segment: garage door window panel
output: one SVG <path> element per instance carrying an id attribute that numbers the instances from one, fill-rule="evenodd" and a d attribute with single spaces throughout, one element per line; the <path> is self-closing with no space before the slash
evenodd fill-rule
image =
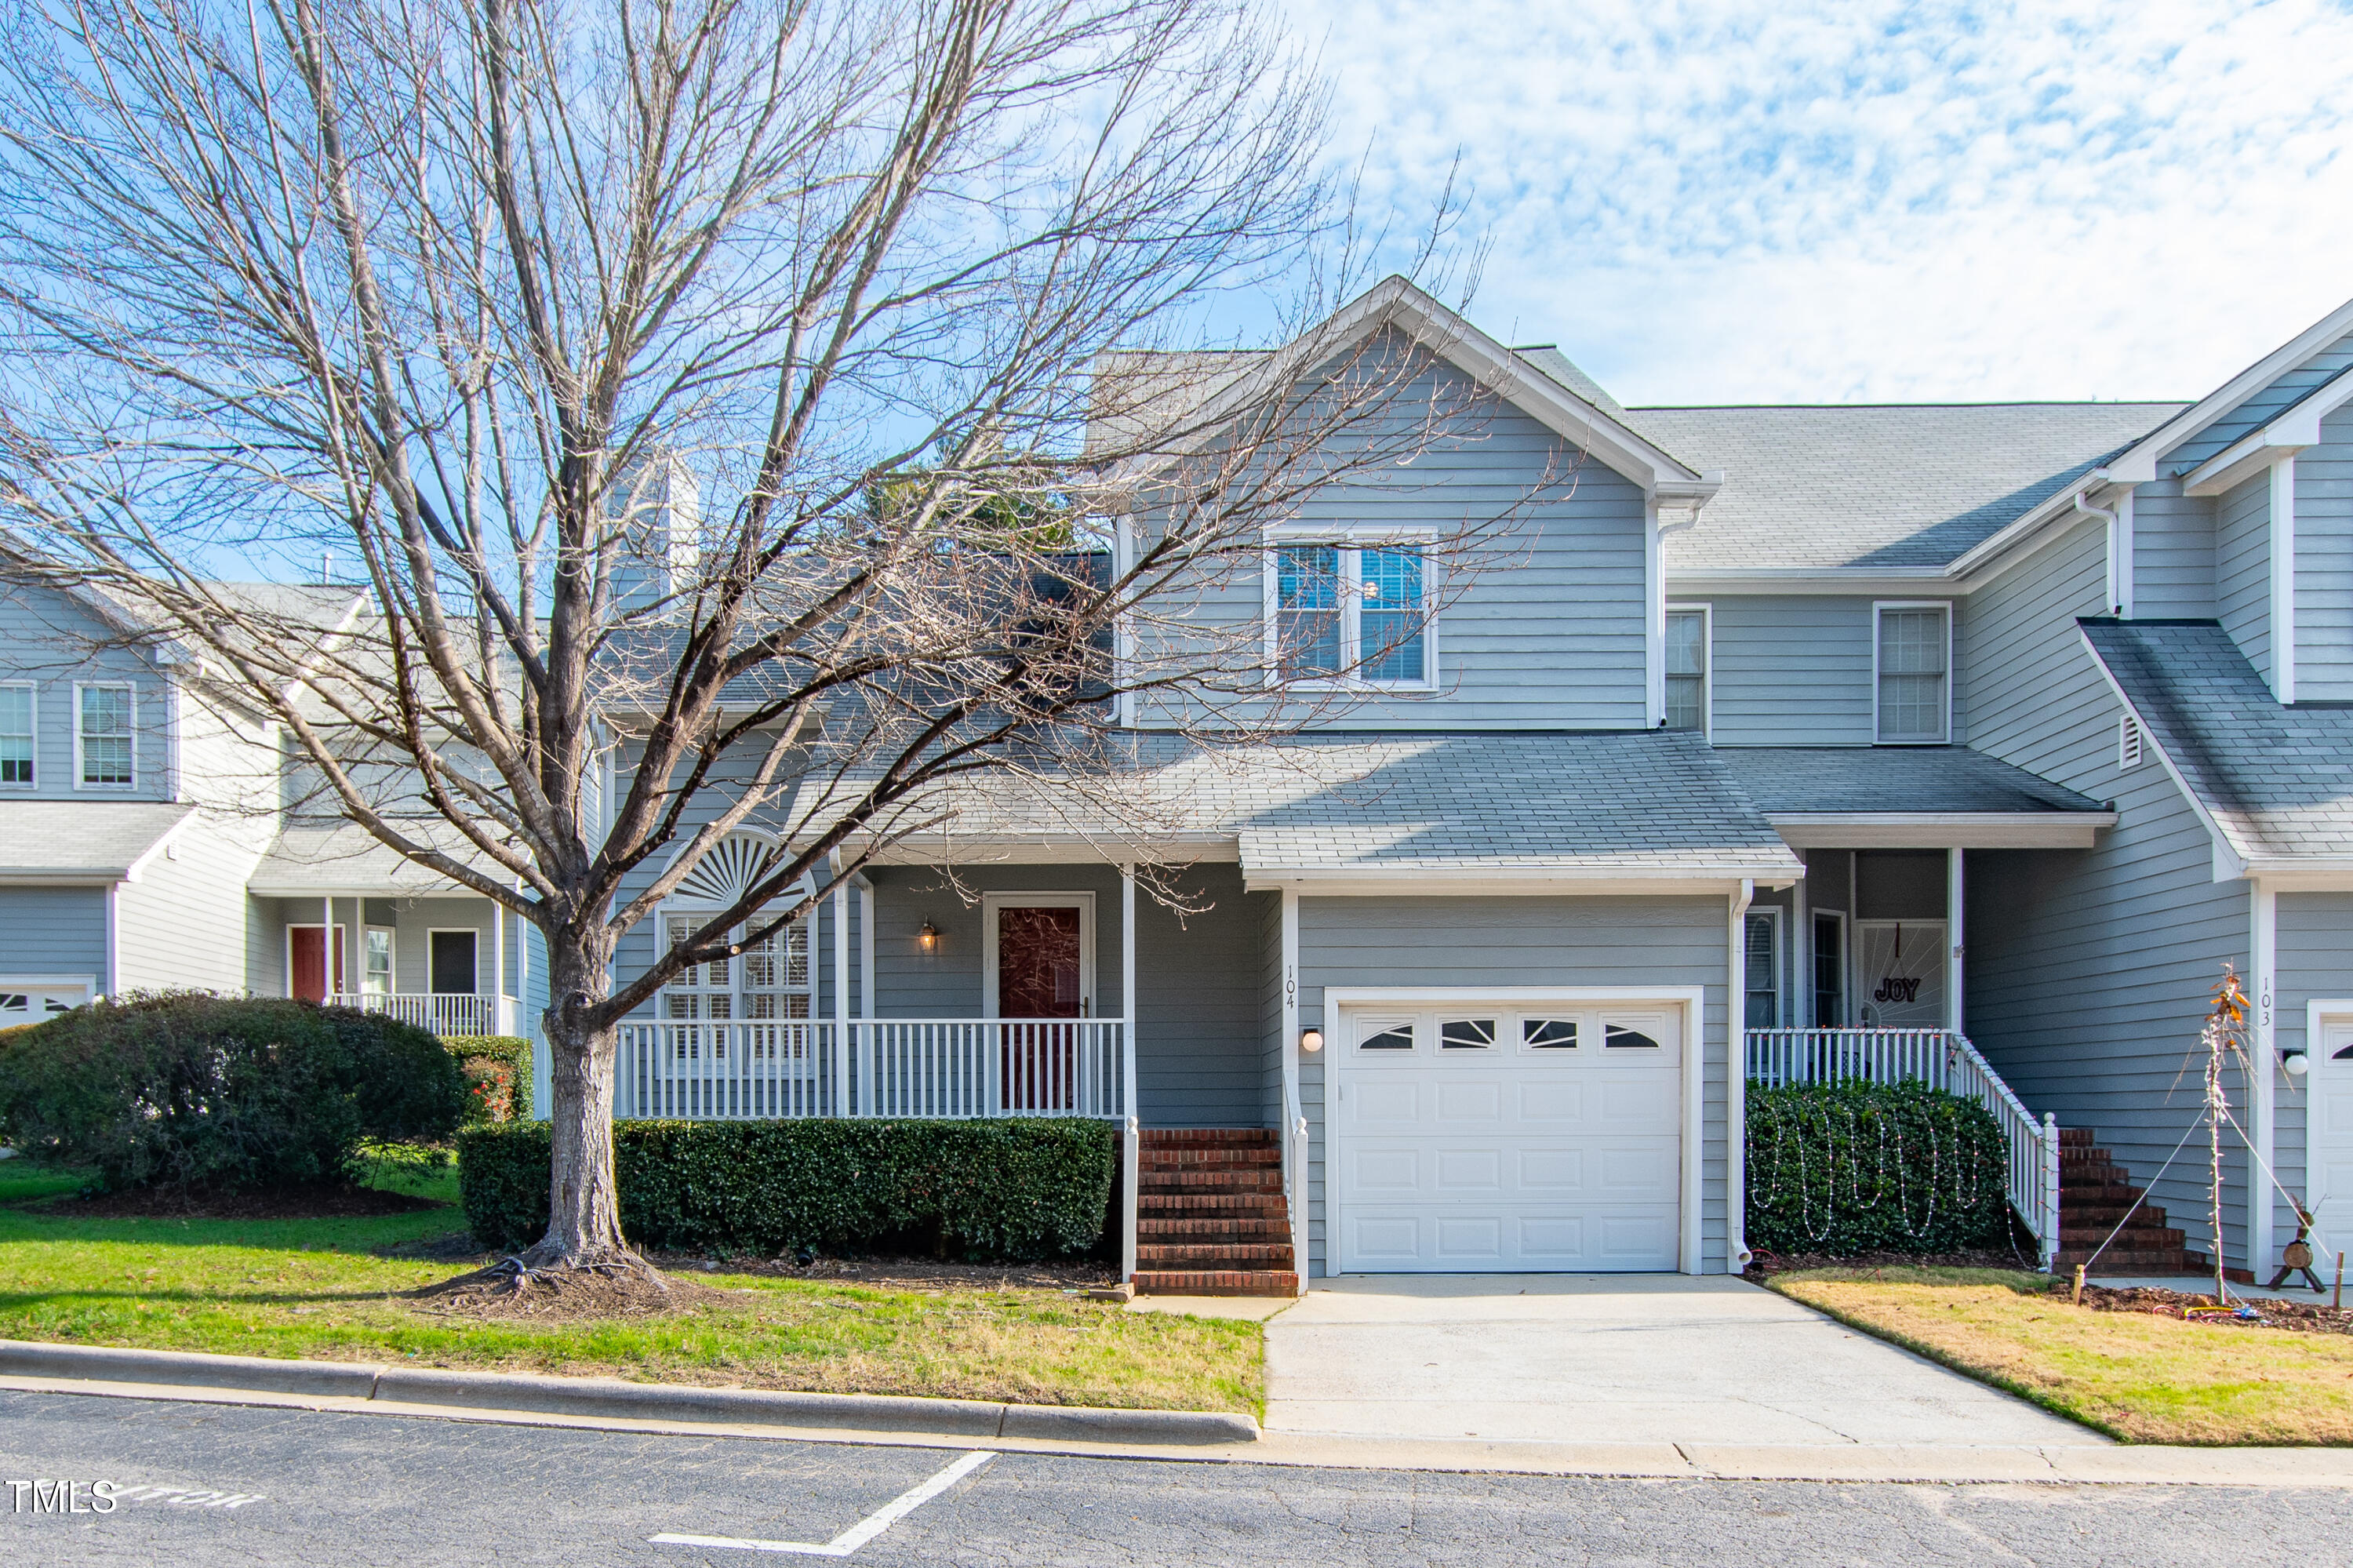
<path id="1" fill-rule="evenodd" d="M 1606 1023 L 1604 1033 L 1604 1046 L 1606 1050 L 1661 1050 L 1660 1040 L 1631 1022 L 1613 1022 Z M 1644 1020 L 1646 1028 L 1656 1029 L 1656 1024 Z"/>
<path id="2" fill-rule="evenodd" d="M 1440 1044 L 1441 1051 L 1489 1051 L 1494 1048 L 1496 1034 L 1496 1020 L 1487 1019 L 1446 1020 L 1440 1027 Z"/>
<path id="3" fill-rule="evenodd" d="M 1415 1021 L 1409 1019 L 1366 1019 L 1359 1024 L 1359 1051 L 1387 1053 L 1413 1051 L 1415 1044 Z"/>
<path id="4" fill-rule="evenodd" d="M 1578 1023 L 1576 1019 L 1528 1017 L 1522 1020 L 1522 1042 L 1529 1050 L 1548 1051 L 1576 1050 L 1578 1043 Z"/>

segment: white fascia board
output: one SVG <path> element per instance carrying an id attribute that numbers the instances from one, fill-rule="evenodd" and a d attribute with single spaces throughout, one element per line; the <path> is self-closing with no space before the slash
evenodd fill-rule
<path id="1" fill-rule="evenodd" d="M 1269 385 L 1311 376 L 1377 330 L 1395 328 L 1649 493 L 1686 503 L 1704 503 L 1723 484 L 1722 471 L 1703 472 L 1682 462 L 1615 418 L 1574 395 L 1461 316 L 1403 278 L 1392 275 L 1302 334 L 1189 417 L 1199 429 L 1167 459 L 1158 460 L 1145 470 L 1210 441 L 1227 417 L 1265 393 Z"/>
<path id="2" fill-rule="evenodd" d="M 2091 848 L 2099 831 L 2115 825 L 2117 818 L 2114 811 L 2068 811 L 2063 812 L 1768 813 L 1767 820 L 1793 849 L 1896 848 Z"/>
<path id="3" fill-rule="evenodd" d="M 2106 466 L 2117 482 L 2136 484 L 2155 482 L 2158 462 L 2167 453 L 2234 409 L 2248 397 L 2353 329 L 2353 300 L 2349 300 L 2128 449 Z"/>
<path id="4" fill-rule="evenodd" d="M 2251 879 L 2260 879 L 2265 888 L 2281 892 L 2353 892 L 2353 858 L 2316 856 L 2298 859 L 2263 858 L 2245 863 L 2244 874 Z"/>
<path id="5" fill-rule="evenodd" d="M 149 863 L 165 852 L 196 817 L 197 812 L 193 809 L 174 822 L 125 868 L 120 879 L 126 882 L 139 882 Z"/>
<path id="6" fill-rule="evenodd" d="M 2284 442 L 2274 440 L 2274 427 L 2267 427 L 2246 437 L 2185 475 L 2182 481 L 2183 493 L 2196 497 L 2216 497 L 2268 471 L 2280 458 L 2295 455 L 2317 441 Z"/>
<path id="7" fill-rule="evenodd" d="M 2082 628 L 2078 628 L 2079 639 L 2094 666 L 2116 700 L 2141 728 L 2145 750 L 2154 753 L 2184 800 L 2210 833 L 2212 846 L 2212 881 L 2232 881 L 2244 875 L 2249 862 L 2197 794 L 2138 709 L 2126 694 Z"/>
<path id="8" fill-rule="evenodd" d="M 1231 835 L 1153 835 L 1147 847 L 1125 842 L 1110 834 L 1092 837 L 1075 834 L 1029 834 L 997 837 L 971 833 L 949 835 L 923 834 L 899 839 L 871 855 L 868 863 L 878 865 L 967 867 L 998 864 L 1124 864 L 1163 854 L 1171 861 L 1237 863 L 1240 858 L 1239 840 Z"/>
<path id="9" fill-rule="evenodd" d="M 1794 869 L 1764 874 L 1684 870 L 1648 876 L 1617 874 L 1583 875 L 1546 868 L 1510 869 L 1480 868 L 1453 872 L 1403 872 L 1391 868 L 1336 868 L 1322 871 L 1245 871 L 1245 889 L 1249 892 L 1292 890 L 1303 895 L 1355 897 L 1496 896 L 1703 896 L 1717 899 L 1738 891 L 1744 880 L 1758 887 L 1777 889 L 1794 885 L 1800 874 Z"/>
<path id="10" fill-rule="evenodd" d="M 1979 572 L 2035 540 L 2052 526 L 2063 524 L 2079 516 L 2076 504 L 2079 496 L 2086 501 L 2123 483 L 2109 466 L 2090 471 L 2040 503 L 2002 529 L 1956 558 L 1947 569 L 1954 577 L 1964 577 Z"/>

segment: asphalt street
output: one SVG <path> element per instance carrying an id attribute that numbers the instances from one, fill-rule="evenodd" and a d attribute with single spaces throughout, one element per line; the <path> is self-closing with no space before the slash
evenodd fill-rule
<path id="1" fill-rule="evenodd" d="M 656 1542 L 660 1534 L 831 1546 L 836 1559 L 860 1564 L 1705 1564 L 1797 1562 L 1831 1564 L 2331 1564 L 2353 1562 L 2353 1497 L 2336 1489 L 1644 1481 L 1152 1462 L 750 1439 L 655 1436 L 0 1391 L 0 1563 L 332 1564 L 500 1563 L 740 1565 L 796 1560 L 771 1549 Z M 38 1511 L 63 1480 L 76 1507 L 114 1493 L 111 1512 Z"/>

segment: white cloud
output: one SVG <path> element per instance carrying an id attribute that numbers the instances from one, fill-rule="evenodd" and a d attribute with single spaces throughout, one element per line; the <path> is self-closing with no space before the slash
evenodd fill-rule
<path id="1" fill-rule="evenodd" d="M 1315 40 L 1335 85 L 1340 146 L 1373 146 L 1368 198 L 1424 211 L 1459 150 L 1476 197 L 1472 220 L 1493 245 L 1472 314 L 1513 342 L 1555 340 L 1626 401 L 1872 400 L 2184 397 L 2200 394 L 2353 293 L 2352 14 L 2315 0 L 2260 4 L 1897 5 L 1882 0 L 1449 0 L 1446 5 L 1289 0 L 1294 26 Z"/>

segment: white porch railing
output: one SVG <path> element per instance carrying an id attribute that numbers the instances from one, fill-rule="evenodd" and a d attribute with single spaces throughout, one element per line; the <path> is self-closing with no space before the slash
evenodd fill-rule
<path id="1" fill-rule="evenodd" d="M 514 1035 L 515 998 L 468 993 L 336 993 L 328 998 L 329 1004 L 383 1013 L 443 1036 Z"/>
<path id="2" fill-rule="evenodd" d="M 876 1117 L 954 1119 L 1026 1116 L 1123 1118 L 1134 1113 L 1124 1020 L 978 1020 L 962 1019 L 625 1023 L 619 1031 L 614 1112 L 618 1118 L 745 1118 Z"/>
<path id="3" fill-rule="evenodd" d="M 2059 1241 L 2059 1159 L 2056 1118 L 2046 1114 L 2040 1125 L 1964 1034 L 1945 1030 L 1775 1029 L 1746 1032 L 1746 1077 L 1767 1086 L 1858 1080 L 1881 1082 L 1918 1081 L 1984 1105 L 2000 1123 L 2008 1143 L 2007 1192 L 2010 1205 L 2038 1239 L 2041 1267 L 2050 1269 Z"/>

